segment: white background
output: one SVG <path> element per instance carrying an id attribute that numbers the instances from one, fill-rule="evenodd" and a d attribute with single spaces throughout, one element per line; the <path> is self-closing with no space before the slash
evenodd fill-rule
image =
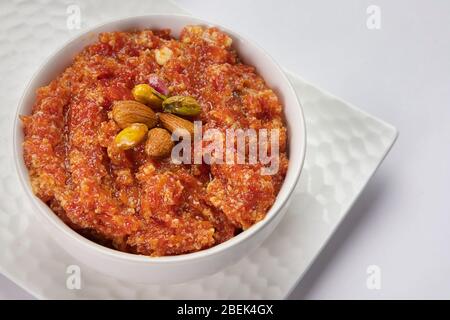
<path id="1" fill-rule="evenodd" d="M 332 299 L 450 298 L 450 51 L 450 1 L 363 0 L 315 1 L 177 0 L 179 4 L 196 16 L 225 25 L 254 40 L 271 53 L 280 64 L 311 82 L 396 126 L 401 131 L 398 141 L 337 232 L 290 297 L 294 299 Z M 30 298 L 29 295 L 0 275 L 0 298 Z M 367 267 L 374 264 L 381 268 L 381 290 L 370 290 L 366 288 Z M 381 10 L 381 30 L 369 30 L 366 25 L 367 15 L 366 10 L 369 5 L 377 5 Z"/>

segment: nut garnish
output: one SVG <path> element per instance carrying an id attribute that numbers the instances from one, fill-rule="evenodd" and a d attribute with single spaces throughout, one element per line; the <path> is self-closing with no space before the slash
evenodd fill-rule
<path id="1" fill-rule="evenodd" d="M 172 133 L 178 129 L 186 130 L 192 137 L 194 133 L 194 125 L 192 122 L 185 119 L 179 117 L 173 114 L 167 113 L 159 113 L 159 118 L 162 125 L 168 130 Z"/>
<path id="2" fill-rule="evenodd" d="M 151 74 L 148 79 L 148 81 L 149 85 L 162 95 L 166 96 L 170 93 L 169 92 L 167 85 L 164 80 L 157 75 L 155 74 Z"/>
<path id="3" fill-rule="evenodd" d="M 135 100 L 141 103 L 148 105 L 157 109 L 159 109 L 166 98 L 163 94 L 160 93 L 149 85 L 147 84 L 138 84 L 132 89 L 132 93 Z"/>
<path id="4" fill-rule="evenodd" d="M 163 48 L 155 50 L 155 57 L 156 61 L 159 65 L 163 65 L 172 57 L 173 53 L 171 49 L 167 47 L 163 47 Z"/>
<path id="5" fill-rule="evenodd" d="M 148 132 L 148 136 L 147 141 L 145 147 L 145 151 L 148 156 L 156 158 L 161 158 L 170 155 L 172 149 L 175 143 L 171 139 L 171 135 L 166 129 L 160 128 L 153 128 Z"/>
<path id="6" fill-rule="evenodd" d="M 119 149 L 124 150 L 130 149 L 137 145 L 144 139 L 148 129 L 146 125 L 141 123 L 135 123 L 125 128 L 116 135 L 114 142 Z"/>
<path id="7" fill-rule="evenodd" d="M 112 114 L 113 119 L 117 123 L 119 127 L 123 129 L 129 126 L 134 123 L 141 123 L 145 124 L 148 128 L 152 128 L 156 125 L 158 120 L 156 115 L 150 108 L 143 104 L 136 101 L 130 100 L 125 100 L 123 101 L 117 101 L 113 103 Z"/>
<path id="8" fill-rule="evenodd" d="M 188 96 L 173 96 L 168 98 L 164 101 L 162 105 L 163 111 L 180 115 L 185 116 L 195 116 L 201 113 L 201 107 L 195 98 Z"/>

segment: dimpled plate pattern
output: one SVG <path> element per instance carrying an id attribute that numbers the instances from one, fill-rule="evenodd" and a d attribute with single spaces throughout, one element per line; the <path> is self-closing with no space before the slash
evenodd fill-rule
<path id="1" fill-rule="evenodd" d="M 3 133 L 0 138 L 0 271 L 35 296 L 39 298 L 161 299 L 165 298 L 246 299 L 281 299 L 288 295 L 336 228 L 385 156 L 395 140 L 397 133 L 393 127 L 327 94 L 302 80 L 293 74 L 289 74 L 303 105 L 307 123 L 307 152 L 305 165 L 290 208 L 282 222 L 261 247 L 236 264 L 214 275 L 182 284 L 160 286 L 125 283 L 98 273 L 81 264 L 66 253 L 46 234 L 45 229 L 38 221 L 18 181 L 12 159 L 12 132 L 13 116 L 20 96 L 33 73 L 46 57 L 69 38 L 89 27 L 107 20 L 136 14 L 163 13 L 184 13 L 174 3 L 158 1 L 109 1 L 106 7 L 105 2 L 77 1 L 81 11 L 81 30 L 70 30 L 66 27 L 67 7 L 75 2 L 68 0 L 59 1 L 53 0 L 25 1 L 15 0 L 0 2 L 0 77 L 3 81 L 0 90 L 0 128 Z M 80 290 L 70 290 L 66 288 L 66 267 L 73 264 L 81 266 L 82 286 Z"/>

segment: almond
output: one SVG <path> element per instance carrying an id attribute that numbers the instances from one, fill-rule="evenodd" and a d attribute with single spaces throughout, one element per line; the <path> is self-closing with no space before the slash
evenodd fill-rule
<path id="1" fill-rule="evenodd" d="M 151 108 L 139 102 L 131 100 L 124 100 L 122 101 L 117 101 L 113 103 L 112 116 L 114 120 L 120 128 L 124 129 L 134 123 L 141 123 L 146 124 L 148 128 L 152 128 L 156 126 L 158 120 L 157 115 L 153 112 Z"/>
<path id="2" fill-rule="evenodd" d="M 173 114 L 167 113 L 160 113 L 159 116 L 160 121 L 163 126 L 172 133 L 178 129 L 182 129 L 187 131 L 192 137 L 194 134 L 194 125 L 192 122 L 177 116 Z M 179 133 L 183 134 L 183 131 Z"/>
<path id="3" fill-rule="evenodd" d="M 171 139 L 171 135 L 166 129 L 160 128 L 152 128 L 148 133 L 148 138 L 145 147 L 145 151 L 148 156 L 155 158 L 160 158 L 165 157 L 171 154 L 171 151 L 175 143 Z"/>

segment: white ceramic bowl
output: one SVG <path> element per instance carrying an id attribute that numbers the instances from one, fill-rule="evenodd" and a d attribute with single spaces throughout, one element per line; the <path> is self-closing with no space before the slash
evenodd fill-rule
<path id="1" fill-rule="evenodd" d="M 305 154 L 306 138 L 305 125 L 302 110 L 294 90 L 281 68 L 261 48 L 232 31 L 225 28 L 190 16 L 174 15 L 150 15 L 128 18 L 107 23 L 87 31 L 66 44 L 45 62 L 32 79 L 25 91 L 19 103 L 15 119 L 14 132 L 14 153 L 17 170 L 25 191 L 36 208 L 36 212 L 52 237 L 69 253 L 84 264 L 101 272 L 126 281 L 161 284 L 182 282 L 214 273 L 247 255 L 262 243 L 275 228 L 285 213 L 302 168 Z M 228 33 L 233 38 L 233 46 L 245 63 L 255 66 L 257 71 L 278 95 L 282 102 L 288 127 L 289 141 L 289 155 L 290 161 L 286 178 L 274 204 L 264 219 L 228 241 L 206 250 L 178 256 L 152 257 L 131 254 L 113 250 L 95 243 L 78 234 L 61 221 L 45 204 L 32 193 L 27 169 L 24 164 L 22 147 L 23 137 L 22 126 L 19 119 L 19 114 L 30 114 L 35 97 L 36 89 L 47 84 L 71 64 L 73 57 L 87 45 L 95 42 L 100 32 L 153 28 L 170 28 L 176 37 L 183 27 L 192 24 L 215 26 Z"/>

